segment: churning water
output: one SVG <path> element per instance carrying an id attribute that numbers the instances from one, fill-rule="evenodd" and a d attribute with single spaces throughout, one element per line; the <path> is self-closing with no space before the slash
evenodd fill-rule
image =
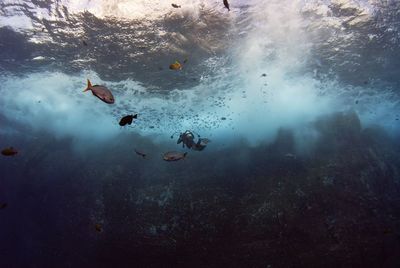
<path id="1" fill-rule="evenodd" d="M 400 233 L 400 2 L 393 0 L 245 0 L 229 0 L 230 12 L 221 1 L 201 0 L 152 1 L 130 0 L 0 0 L 0 150 L 13 147 L 17 155 L 0 157 L 0 267 L 377 267 L 399 267 Z M 176 141 L 185 129 L 211 141 L 202 152 L 183 148 Z M 115 97 L 115 104 L 106 104 L 88 92 L 84 93 L 86 79 L 109 88 Z M 161 156 L 168 151 L 188 152 L 183 160 L 167 163 Z M 132 124 L 122 127 L 118 124 L 122 117 L 130 114 L 139 114 Z M 168 67 L 177 60 L 182 64 L 182 70 L 172 70 Z M 144 159 L 135 150 L 147 154 Z"/>

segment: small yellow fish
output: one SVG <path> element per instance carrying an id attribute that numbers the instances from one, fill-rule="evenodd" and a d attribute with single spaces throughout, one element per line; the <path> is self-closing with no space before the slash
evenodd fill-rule
<path id="1" fill-rule="evenodd" d="M 180 61 L 174 61 L 176 62 L 172 64 L 168 67 L 172 70 L 180 70 L 182 69 L 182 65 L 178 62 Z"/>

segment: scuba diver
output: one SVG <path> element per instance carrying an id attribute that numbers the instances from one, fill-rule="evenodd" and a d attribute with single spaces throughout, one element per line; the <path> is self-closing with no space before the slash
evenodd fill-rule
<path id="1" fill-rule="evenodd" d="M 206 143 L 210 140 L 206 139 L 202 139 L 201 140 L 200 135 L 198 135 L 199 139 L 196 143 L 194 140 L 194 135 L 191 131 L 187 130 L 185 132 L 181 133 L 177 141 L 177 145 L 178 144 L 182 143 L 183 149 L 186 145 L 187 148 L 192 149 L 197 151 L 201 151 L 206 147 Z"/>
<path id="2" fill-rule="evenodd" d="M 183 133 L 181 133 L 177 141 L 177 145 L 178 144 L 182 143 L 183 148 L 184 148 L 186 144 L 187 149 L 188 148 L 192 148 L 195 143 L 194 140 L 194 135 L 191 131 L 187 130 Z"/>

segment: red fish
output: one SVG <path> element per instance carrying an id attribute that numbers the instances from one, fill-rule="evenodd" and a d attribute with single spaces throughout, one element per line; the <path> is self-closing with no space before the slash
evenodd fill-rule
<path id="1" fill-rule="evenodd" d="M 5 156 L 13 156 L 17 154 L 18 152 L 17 150 L 12 147 L 8 147 L 10 148 L 6 148 L 1 151 L 1 154 Z"/>
<path id="2" fill-rule="evenodd" d="M 184 153 L 172 151 L 170 152 L 168 152 L 163 155 L 163 160 L 168 161 L 177 161 L 185 158 L 187 154 L 187 152 Z"/>
<path id="3" fill-rule="evenodd" d="M 87 79 L 87 88 L 82 92 L 85 92 L 91 90 L 93 94 L 94 95 L 104 102 L 109 104 L 113 104 L 115 100 L 111 92 L 107 87 L 99 85 L 92 85 L 89 79 Z"/>

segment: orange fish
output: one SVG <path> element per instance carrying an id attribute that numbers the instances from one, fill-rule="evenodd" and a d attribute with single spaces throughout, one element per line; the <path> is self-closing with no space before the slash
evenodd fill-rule
<path id="1" fill-rule="evenodd" d="M 1 151 L 1 154 L 5 156 L 13 156 L 17 154 L 18 152 L 17 150 L 12 147 L 8 147 L 10 148 L 6 148 Z"/>
<path id="2" fill-rule="evenodd" d="M 180 70 L 182 69 L 182 65 L 178 62 L 180 61 L 174 61 L 176 62 L 172 64 L 168 67 L 172 70 Z"/>

